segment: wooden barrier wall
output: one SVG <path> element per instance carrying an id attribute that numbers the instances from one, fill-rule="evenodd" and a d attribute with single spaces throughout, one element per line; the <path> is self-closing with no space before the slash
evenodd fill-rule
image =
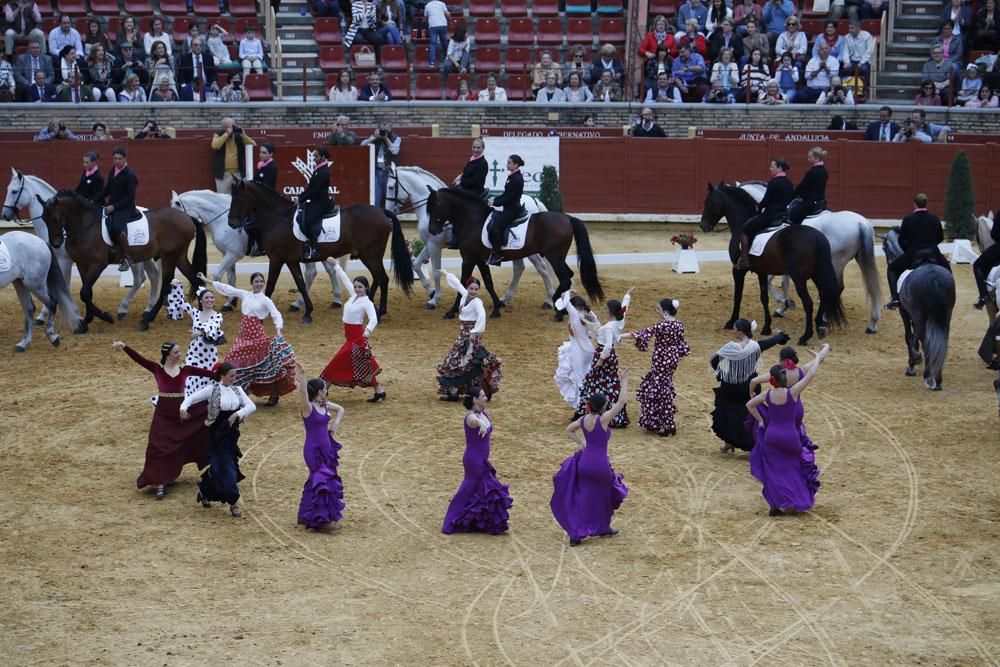
<path id="1" fill-rule="evenodd" d="M 813 144 L 782 141 L 749 143 L 726 139 L 634 139 L 622 138 L 560 140 L 561 190 L 567 210 L 579 213 L 692 214 L 700 213 L 708 182 L 766 179 L 769 159 L 782 155 L 792 162 L 791 178 L 797 182 L 806 167 L 805 154 Z M 965 150 L 972 165 L 978 212 L 1000 208 L 1000 145 L 884 144 L 848 141 L 824 143 L 829 154 L 827 165 L 831 175 L 827 196 L 832 209 L 853 210 L 872 218 L 899 218 L 912 209 L 912 195 L 922 190 L 930 197 L 932 209 L 940 212 L 952 158 L 957 150 Z M 129 141 L 129 160 L 140 179 L 140 203 L 152 207 L 168 205 L 170 192 L 213 187 L 211 146 L 204 139 Z M 0 178 L 6 183 L 10 165 L 45 179 L 57 187 L 73 188 L 78 181 L 83 150 L 97 150 L 103 155 L 102 172 L 110 169 L 111 142 L 5 142 L 0 153 Z M 469 153 L 470 138 L 403 137 L 400 163 L 422 165 L 449 183 L 460 171 Z"/>

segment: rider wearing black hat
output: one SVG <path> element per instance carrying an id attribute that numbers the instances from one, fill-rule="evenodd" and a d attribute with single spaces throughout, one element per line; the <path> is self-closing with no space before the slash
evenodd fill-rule
<path id="1" fill-rule="evenodd" d="M 507 232 L 512 223 L 521 215 L 524 209 L 521 203 L 524 187 L 524 180 L 519 168 L 524 166 L 524 160 L 519 156 L 514 154 L 508 157 L 507 166 L 509 172 L 503 192 L 499 197 L 491 198 L 488 202 L 494 209 L 493 218 L 488 231 L 492 249 L 488 263 L 497 267 L 501 264 L 502 248 L 507 236 Z M 496 210 L 496 206 L 503 206 L 502 210 Z"/>

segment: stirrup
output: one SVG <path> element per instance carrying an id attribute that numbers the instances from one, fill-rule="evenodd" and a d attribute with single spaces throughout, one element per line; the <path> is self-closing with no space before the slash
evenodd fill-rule
<path id="1" fill-rule="evenodd" d="M 985 296 L 980 296 L 977 300 L 972 307 L 978 310 L 982 310 L 989 302 L 989 298 Z"/>
<path id="2" fill-rule="evenodd" d="M 131 259 L 126 254 L 122 260 L 118 267 L 118 271 L 123 272 L 131 270 L 132 263 Z"/>
<path id="3" fill-rule="evenodd" d="M 318 252 L 314 244 L 308 243 L 304 252 L 303 257 L 304 261 L 311 261 L 316 259 L 318 255 Z"/>
<path id="4" fill-rule="evenodd" d="M 887 310 L 897 310 L 900 305 L 899 299 L 895 298 L 885 304 L 884 308 Z"/>

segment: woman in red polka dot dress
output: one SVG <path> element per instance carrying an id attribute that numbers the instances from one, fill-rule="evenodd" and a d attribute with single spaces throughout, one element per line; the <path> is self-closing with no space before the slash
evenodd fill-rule
<path id="1" fill-rule="evenodd" d="M 227 353 L 224 361 L 233 365 L 237 370 L 236 384 L 244 389 L 246 393 L 256 396 L 269 396 L 268 407 L 277 404 L 279 397 L 295 390 L 295 358 L 293 350 L 282 335 L 283 318 L 271 299 L 264 294 L 265 279 L 261 273 L 256 272 L 251 275 L 251 291 L 242 290 L 217 281 L 210 281 L 200 272 L 198 277 L 215 288 L 217 292 L 225 296 L 239 298 L 243 316 L 237 338 Z M 269 317 L 273 319 L 276 331 L 275 337 L 267 337 L 262 323 Z"/>

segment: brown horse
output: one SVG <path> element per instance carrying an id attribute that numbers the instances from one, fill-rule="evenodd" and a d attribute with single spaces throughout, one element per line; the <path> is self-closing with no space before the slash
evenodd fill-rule
<path id="1" fill-rule="evenodd" d="M 502 259 L 512 260 L 541 254 L 551 265 L 559 281 L 552 298 L 554 303 L 570 286 L 573 273 L 566 261 L 570 246 L 575 239 L 582 285 L 592 300 L 603 299 L 604 294 L 598 278 L 596 263 L 586 228 L 581 220 L 559 212 L 542 212 L 531 215 L 523 248 L 515 251 L 504 250 Z M 463 284 L 478 266 L 493 303 L 492 318 L 501 316 L 500 308 L 504 305 L 495 292 L 488 262 L 490 251 L 481 241 L 482 229 L 490 209 L 477 194 L 458 188 L 443 188 L 436 191 L 429 187 L 430 195 L 426 206 L 430 217 L 429 232 L 435 235 L 441 233 L 446 223 L 450 221 L 458 242 L 462 259 L 461 279 Z M 459 310 L 459 296 L 444 318 L 452 319 Z M 554 319 L 561 321 L 564 313 L 558 310 Z"/>
<path id="2" fill-rule="evenodd" d="M 831 246 L 825 235 L 817 229 L 804 225 L 791 225 L 773 237 L 767 244 L 761 256 L 751 258 L 751 270 L 758 275 L 761 301 L 764 307 L 765 321 L 762 334 L 769 335 L 771 331 L 771 313 L 769 308 L 768 275 L 787 275 L 791 278 L 805 310 L 806 330 L 797 343 L 804 346 L 813 335 L 813 302 L 807 287 L 808 280 L 812 279 L 819 293 L 820 301 L 816 316 L 816 327 L 821 338 L 825 334 L 827 327 L 842 324 L 845 319 L 841 299 L 841 286 L 832 262 Z M 723 327 L 731 329 L 738 317 L 747 270 L 736 269 L 736 262 L 739 256 L 739 237 L 742 226 L 756 211 L 756 201 L 746 192 L 739 188 L 721 183 L 717 186 L 709 184 L 700 225 L 702 231 L 711 232 L 724 216 L 730 226 L 731 238 L 728 252 L 733 263 L 734 301 L 732 315 Z"/>
<path id="3" fill-rule="evenodd" d="M 414 277 L 409 252 L 398 218 L 394 214 L 374 206 L 358 204 L 341 208 L 341 222 L 340 237 L 336 243 L 318 243 L 318 261 L 349 255 L 359 258 L 372 275 L 373 284 L 368 296 L 374 300 L 375 291 L 381 289 L 378 313 L 382 317 L 387 311 L 387 293 L 389 280 L 382 259 L 391 233 L 392 239 L 391 253 L 395 281 L 406 294 L 410 293 Z M 261 245 L 269 259 L 268 279 L 265 292 L 269 297 L 273 292 L 283 265 L 287 266 L 304 301 L 305 311 L 301 321 L 306 324 L 310 323 L 313 307 L 300 268 L 305 245 L 293 235 L 292 221 L 295 206 L 274 189 L 254 182 L 240 181 L 234 186 L 229 214 L 229 225 L 235 229 L 258 227 Z"/>
<path id="4" fill-rule="evenodd" d="M 114 322 L 110 314 L 101 310 L 93 303 L 93 285 L 110 262 L 112 247 L 103 242 L 101 232 L 102 217 L 99 208 L 73 191 L 62 190 L 46 201 L 39 199 L 43 206 L 42 218 L 46 225 L 52 247 L 58 249 L 65 239 L 67 253 L 79 269 L 83 283 L 80 294 L 86 309 L 84 318 L 74 333 L 85 333 L 95 315 L 108 323 Z M 179 268 L 194 288 L 200 283 L 195 274 L 206 271 L 207 245 L 204 229 L 183 212 L 169 207 L 145 211 L 149 224 L 150 240 L 146 245 L 130 247 L 131 258 L 137 263 L 160 259 L 162 268 L 159 295 L 151 309 L 144 312 L 138 330 L 145 331 L 158 313 L 169 292 L 175 269 Z M 188 246 L 196 238 L 193 267 L 187 256 Z"/>

